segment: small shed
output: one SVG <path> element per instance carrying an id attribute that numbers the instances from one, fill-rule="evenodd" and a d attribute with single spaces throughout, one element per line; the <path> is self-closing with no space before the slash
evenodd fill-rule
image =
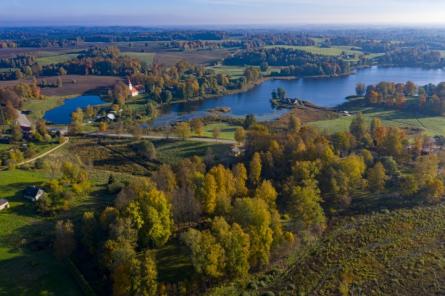
<path id="1" fill-rule="evenodd" d="M 7 209 L 10 207 L 8 200 L 4 199 L 0 199 L 0 211 Z"/>
<path id="2" fill-rule="evenodd" d="M 26 188 L 24 192 L 24 198 L 29 200 L 35 202 L 41 199 L 45 193 L 44 190 L 36 186 L 31 186 L 27 188 Z"/>

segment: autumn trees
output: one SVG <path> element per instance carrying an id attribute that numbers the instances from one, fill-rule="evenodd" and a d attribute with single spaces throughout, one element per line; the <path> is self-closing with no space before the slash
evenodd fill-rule
<path id="1" fill-rule="evenodd" d="M 88 172 L 83 166 L 76 162 L 66 161 L 59 164 L 54 164 L 54 170 L 53 174 L 58 177 L 52 179 L 46 184 L 47 192 L 44 198 L 40 199 L 37 203 L 37 209 L 44 214 L 52 214 L 69 209 L 75 199 L 81 198 L 86 196 L 92 191 L 92 186 Z"/>
<path id="2" fill-rule="evenodd" d="M 224 73 L 217 73 L 200 65 L 194 65 L 185 61 L 181 61 L 176 64 L 168 67 L 159 65 L 154 65 L 145 69 L 141 72 L 137 72 L 131 73 L 131 81 L 137 84 L 144 86 L 146 96 L 150 99 L 160 104 L 169 104 L 175 101 L 186 101 L 209 97 L 210 96 L 223 94 L 229 90 L 242 89 L 248 83 L 253 83 L 261 78 L 261 71 L 257 68 L 247 68 L 240 78 L 233 78 Z"/>
<path id="3" fill-rule="evenodd" d="M 105 275 L 114 295 L 152 295 L 164 285 L 157 283 L 157 265 L 160 261 L 154 254 L 168 248 L 188 258 L 196 275 L 187 280 L 204 289 L 213 284 L 236 278 L 244 278 L 250 273 L 267 267 L 277 253 L 284 252 L 294 242 L 321 235 L 327 228 L 331 219 L 356 210 L 361 199 L 378 196 L 389 196 L 394 199 L 436 203 L 442 200 L 445 190 L 439 170 L 444 161 L 433 155 L 422 155 L 425 139 L 420 137 L 410 143 L 402 130 L 384 126 L 378 118 L 370 120 L 359 113 L 351 123 L 350 130 L 328 135 L 311 126 L 300 124 L 297 118 L 291 119 L 287 128 L 264 125 L 252 121 L 246 129 L 244 143 L 246 149 L 242 156 L 229 163 L 213 163 L 196 156 L 181 160 L 175 164 L 161 164 L 151 177 L 135 177 L 122 183 L 118 190 L 109 192 L 116 195 L 114 201 L 100 213 L 85 212 L 81 218 L 76 248 L 98 257 L 106 270 Z M 82 184 L 82 172 L 71 165 L 64 165 L 64 179 L 50 185 L 56 193 L 66 179 L 75 179 Z M 199 130 L 200 122 L 194 122 L 194 131 Z M 108 183 L 117 183 L 113 176 Z"/>
<path id="4" fill-rule="evenodd" d="M 445 85 L 445 83 L 440 83 L 436 85 L 432 84 L 421 86 L 416 86 L 413 82 L 409 81 L 404 83 L 381 82 L 375 85 L 369 85 L 366 89 L 365 99 L 368 104 L 373 105 L 384 105 L 388 107 L 406 108 L 434 115 L 441 115 L 445 114 L 445 92 L 443 92 Z"/>
<path id="5" fill-rule="evenodd" d="M 81 244 L 91 255 L 96 254 L 99 263 L 104 263 L 109 272 L 109 280 L 111 284 L 111 291 L 113 295 L 157 295 L 158 286 L 155 254 L 153 250 L 164 245 L 172 234 L 173 224 L 171 213 L 171 205 L 163 192 L 158 190 L 149 180 L 140 179 L 133 182 L 123 189 L 116 200 L 116 207 L 108 207 L 98 216 L 91 212 L 84 212 L 79 230 Z"/>

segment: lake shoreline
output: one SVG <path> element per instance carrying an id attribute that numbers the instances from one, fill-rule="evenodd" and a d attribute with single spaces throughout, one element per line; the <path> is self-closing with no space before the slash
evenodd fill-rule
<path id="1" fill-rule="evenodd" d="M 244 117 L 248 114 L 254 114 L 259 121 L 274 120 L 283 115 L 285 110 L 278 110 L 272 106 L 270 100 L 272 91 L 280 87 L 285 88 L 290 98 L 299 98 L 325 110 L 338 110 L 345 101 L 346 97 L 354 94 L 356 83 L 375 84 L 384 81 L 405 82 L 410 80 L 419 85 L 431 83 L 438 83 L 445 80 L 445 73 L 441 70 L 427 70 L 419 68 L 392 68 L 374 66 L 365 67 L 344 75 L 332 77 L 325 76 L 321 77 L 269 76 L 263 77 L 257 81 L 249 84 L 245 88 L 228 91 L 222 94 L 208 96 L 191 100 L 181 100 L 170 104 L 158 105 L 161 112 L 160 116 L 155 120 L 156 124 L 167 125 L 179 121 L 186 121 L 194 118 L 208 116 L 208 110 L 220 107 L 229 107 L 231 111 L 224 115 L 236 118 Z M 65 114 L 63 120 L 53 121 L 57 124 L 69 124 L 70 115 Z M 111 102 L 101 100 L 101 102 L 89 102 L 90 105 L 108 106 Z M 138 100 L 144 100 L 148 97 L 140 96 Z M 78 105 L 77 107 L 85 108 L 87 107 Z M 52 121 L 46 117 L 45 119 Z"/>

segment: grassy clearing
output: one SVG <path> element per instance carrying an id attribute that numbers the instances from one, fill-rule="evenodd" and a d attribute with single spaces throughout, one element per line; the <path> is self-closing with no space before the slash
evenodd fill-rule
<path id="1" fill-rule="evenodd" d="M 369 295 L 434 295 L 443 293 L 443 279 L 445 275 L 445 247 L 443 243 L 443 230 L 445 226 L 445 205 L 440 206 L 399 210 L 390 212 L 341 219 L 335 224 L 324 238 L 308 250 L 298 256 L 294 267 L 289 270 L 283 279 L 276 284 L 276 290 L 283 291 L 288 284 L 295 284 L 297 291 L 280 294 L 285 295 L 303 294 L 308 295 L 354 295 L 358 294 Z"/>
<path id="2" fill-rule="evenodd" d="M 221 144 L 216 141 L 212 143 L 172 140 L 154 140 L 151 142 L 155 145 L 157 152 L 157 161 L 148 161 L 137 155 L 131 147 L 141 141 L 130 139 L 112 139 L 102 140 L 100 145 L 96 139 L 72 139 L 69 145 L 67 154 L 73 154 L 79 157 L 85 163 L 91 163 L 96 170 L 110 172 L 127 173 L 137 175 L 148 175 L 158 167 L 161 163 L 174 164 L 178 163 L 181 159 L 195 156 L 205 156 L 209 148 L 218 160 L 225 161 L 229 161 L 231 156 L 231 149 L 230 145 Z"/>
<path id="3" fill-rule="evenodd" d="M 31 111 L 30 115 L 28 116 L 32 119 L 35 120 L 42 118 L 47 111 L 57 107 L 63 104 L 64 101 L 64 97 L 57 96 L 53 96 L 51 97 L 47 97 L 41 100 L 30 100 L 26 101 L 23 107 L 23 110 L 27 110 Z"/>
<path id="4" fill-rule="evenodd" d="M 10 144 L 0 143 L 0 152 L 2 152 L 8 150 L 14 146 Z"/>
<path id="5" fill-rule="evenodd" d="M 186 141 L 160 140 L 158 141 L 153 141 L 153 142 L 157 149 L 159 157 L 158 157 L 160 162 L 165 163 L 174 164 L 184 158 L 188 158 L 194 156 L 205 156 L 208 150 L 210 149 L 215 157 L 217 161 L 226 161 L 229 157 L 230 159 L 231 149 L 230 145 L 220 144 L 216 142 L 214 143 L 210 143 Z"/>
<path id="6" fill-rule="evenodd" d="M 191 63 L 195 64 L 206 65 L 210 65 L 221 60 L 230 55 L 233 51 L 229 49 L 213 49 L 209 50 L 185 51 L 179 51 L 175 52 L 171 51 L 161 52 L 157 53 L 156 56 L 160 64 L 164 64 L 168 66 L 172 65 L 182 60 L 185 60 Z"/>
<path id="7" fill-rule="evenodd" d="M 21 194 L 22 190 L 30 185 L 40 184 L 48 179 L 42 173 L 20 170 L 0 172 L 0 198 L 7 198 L 10 202 L 11 208 L 0 212 L 0 295 L 37 295 L 45 291 L 51 295 L 80 295 L 80 292 L 63 265 L 56 261 L 48 249 L 46 242 L 43 249 L 37 246 L 47 240 L 50 224 L 48 219 L 36 215 L 32 204 L 22 199 Z"/>
<path id="8" fill-rule="evenodd" d="M 383 53 L 369 53 L 371 54 L 366 54 L 366 57 L 370 59 L 374 59 L 382 56 L 386 54 Z"/>
<path id="9" fill-rule="evenodd" d="M 270 46 L 266 46 L 266 48 L 278 48 L 276 47 L 285 48 L 305 51 L 313 54 L 329 56 L 339 56 L 343 54 L 343 53 L 350 54 L 354 54 L 359 55 L 363 54 L 361 51 L 357 50 L 351 50 L 351 47 L 334 47 L 324 48 L 316 46 L 298 46 L 278 45 L 274 45 Z"/>
<path id="10" fill-rule="evenodd" d="M 216 66 L 207 67 L 206 69 L 215 71 L 216 74 L 222 73 L 228 75 L 233 79 L 237 79 L 243 76 L 246 68 L 247 67 L 237 66 L 216 65 Z M 262 72 L 263 75 L 269 75 L 273 72 L 280 72 L 281 68 L 282 67 L 269 67 L 269 70 L 265 72 Z M 257 66 L 251 66 L 254 67 L 259 67 Z"/>
<path id="11" fill-rule="evenodd" d="M 155 56 L 155 53 L 141 52 L 126 52 L 122 54 L 124 55 L 135 58 L 139 60 L 148 64 L 149 65 L 151 65 Z"/>
<path id="12" fill-rule="evenodd" d="M 392 110 L 379 107 L 363 107 L 359 107 L 345 110 L 356 112 L 362 112 L 365 118 L 370 122 L 373 117 L 379 117 L 386 126 L 390 126 L 419 131 L 423 131 L 427 135 L 431 136 L 438 135 L 445 135 L 445 117 L 439 116 L 428 116 L 420 114 L 407 110 Z M 310 124 L 319 128 L 329 133 L 334 133 L 340 131 L 347 131 L 354 116 L 350 116 L 348 117 L 340 117 L 336 119 L 311 122 Z"/>
<path id="13" fill-rule="evenodd" d="M 43 66 L 54 64 L 64 63 L 68 61 L 77 57 L 79 55 L 76 53 L 71 53 L 61 54 L 53 53 L 56 55 L 43 56 L 36 59 L 37 63 L 38 63 Z"/>
<path id="14" fill-rule="evenodd" d="M 17 70 L 17 68 L 0 68 L 0 73 L 9 72 L 13 72 Z"/>
<path id="15" fill-rule="evenodd" d="M 228 123 L 222 122 L 218 123 L 213 123 L 209 124 L 204 127 L 204 133 L 201 135 L 209 138 L 213 138 L 213 132 L 216 127 L 220 130 L 220 134 L 218 138 L 221 139 L 234 140 L 234 135 L 235 131 L 238 126 L 232 125 Z M 193 135 L 196 136 L 198 135 Z"/>
<path id="16" fill-rule="evenodd" d="M 245 67 L 237 66 L 230 66 L 218 65 L 216 66 L 208 67 L 207 69 L 215 71 L 216 74 L 222 73 L 227 74 L 233 78 L 238 78 L 244 75 Z"/>

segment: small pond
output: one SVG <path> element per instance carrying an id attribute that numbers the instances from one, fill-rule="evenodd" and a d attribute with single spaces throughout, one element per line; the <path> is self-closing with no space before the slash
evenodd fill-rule
<path id="1" fill-rule="evenodd" d="M 63 105 L 57 107 L 46 112 L 44 116 L 45 120 L 53 124 L 71 124 L 71 114 L 79 108 L 83 109 L 90 105 L 92 106 L 97 105 L 103 104 L 104 102 L 99 96 L 89 95 L 84 95 L 86 96 L 81 96 L 69 99 L 65 99 Z"/>

